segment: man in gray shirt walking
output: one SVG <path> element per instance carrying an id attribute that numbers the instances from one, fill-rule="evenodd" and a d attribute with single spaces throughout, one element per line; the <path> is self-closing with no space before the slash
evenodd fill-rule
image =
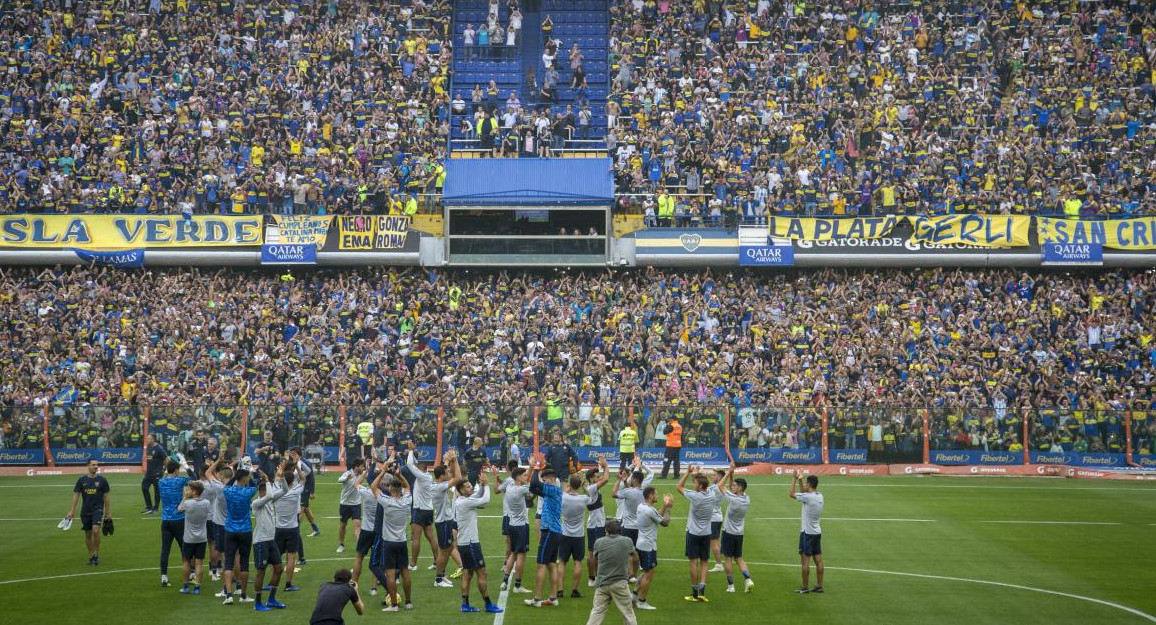
<path id="1" fill-rule="evenodd" d="M 607 519 L 605 528 L 606 535 L 596 540 L 590 556 L 597 568 L 593 606 L 586 625 L 601 625 L 612 601 L 623 616 L 625 625 L 637 625 L 629 582 L 631 557 L 634 552 L 634 544 L 632 540 L 622 535 L 622 526 L 617 519 Z"/>

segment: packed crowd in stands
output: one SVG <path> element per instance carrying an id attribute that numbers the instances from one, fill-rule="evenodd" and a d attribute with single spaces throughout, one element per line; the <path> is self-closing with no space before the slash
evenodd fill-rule
<path id="1" fill-rule="evenodd" d="M 705 223 L 728 207 L 748 222 L 772 215 L 950 214 L 955 213 L 1063 214 L 1088 218 L 1156 214 L 1156 93 L 1156 16 L 1148 3 L 1132 1 L 1039 2 L 936 0 L 921 2 L 858 2 L 613 0 L 608 148 L 616 159 L 617 189 L 621 210 L 642 213 L 644 200 L 663 188 L 674 193 L 669 211 Z"/>
<path id="2" fill-rule="evenodd" d="M 690 444 L 719 444 L 729 422 L 734 443 L 748 447 L 816 446 L 822 411 L 829 413 L 831 446 L 897 451 L 919 443 L 923 409 L 929 412 L 934 446 L 945 448 L 1016 449 L 1028 420 L 1032 449 L 1115 450 L 1124 439 L 1123 418 L 1131 410 L 1137 447 L 1151 451 L 1156 414 L 1156 273 L 1121 270 L 1083 275 L 1002 270 L 838 271 L 767 274 L 643 270 L 615 273 L 488 273 L 376 268 L 304 274 L 291 281 L 258 271 L 54 269 L 0 268 L 0 414 L 7 444 L 22 443 L 22 425 L 47 408 L 65 445 L 108 432 L 135 435 L 115 425 L 148 406 L 154 429 L 184 432 L 211 425 L 236 440 L 239 409 L 262 429 L 299 428 L 298 441 L 335 436 L 339 406 L 346 406 L 348 423 L 378 418 L 391 427 L 406 421 L 415 436 L 428 440 L 439 406 L 463 445 L 479 430 L 499 441 L 508 427 L 525 442 L 536 406 L 542 429 L 562 429 L 574 444 L 606 443 L 632 415 L 645 442 L 663 438 L 659 423 L 672 413 L 682 417 Z"/>
<path id="3" fill-rule="evenodd" d="M 451 0 L 389 2 L 299 0 L 247 3 L 195 0 L 132 0 L 102 3 L 53 1 L 6 3 L 0 28 L 11 35 L 0 42 L 5 78 L 0 83 L 0 212 L 265 213 L 341 213 L 365 210 L 385 211 L 409 194 L 438 191 L 448 129 Z"/>

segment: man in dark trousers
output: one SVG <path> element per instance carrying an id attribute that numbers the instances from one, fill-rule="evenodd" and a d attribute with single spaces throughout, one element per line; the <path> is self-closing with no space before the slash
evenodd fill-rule
<path id="1" fill-rule="evenodd" d="M 596 540 L 591 551 L 591 561 L 598 567 L 594 584 L 596 588 L 591 612 L 586 625 L 601 625 L 612 602 L 622 614 L 626 625 L 635 625 L 637 621 L 634 613 L 633 600 L 629 583 L 631 557 L 635 550 L 633 540 L 622 535 L 620 521 L 610 518 L 606 523 L 606 535 Z"/>
<path id="2" fill-rule="evenodd" d="M 552 437 L 552 442 L 543 449 L 543 453 L 546 463 L 557 474 L 560 483 L 566 482 L 569 478 L 571 471 L 571 462 L 577 463 L 577 455 L 563 438 L 561 433 L 556 431 Z"/>
<path id="3" fill-rule="evenodd" d="M 160 505 L 160 498 L 159 481 L 162 477 L 165 463 L 168 458 L 168 454 L 164 447 L 157 443 L 153 435 L 148 435 L 146 439 L 145 455 L 146 459 L 146 469 L 141 485 L 142 492 L 146 506 L 140 514 L 156 514 Z"/>
<path id="4" fill-rule="evenodd" d="M 666 438 L 663 466 L 661 476 L 663 479 L 667 478 L 668 472 L 672 463 L 674 468 L 674 479 L 680 478 L 680 454 L 682 446 L 682 439 L 683 429 L 676 415 L 670 415 L 663 430 Z"/>

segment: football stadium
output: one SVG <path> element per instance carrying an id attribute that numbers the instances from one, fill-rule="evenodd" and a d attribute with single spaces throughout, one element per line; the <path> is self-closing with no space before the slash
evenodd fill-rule
<path id="1" fill-rule="evenodd" d="M 10 0 L 0 3 L 0 422 L 0 623 L 491 623 L 495 625 L 745 623 L 1126 624 L 1156 622 L 1156 21 L 1153 3 L 1127 0 Z"/>

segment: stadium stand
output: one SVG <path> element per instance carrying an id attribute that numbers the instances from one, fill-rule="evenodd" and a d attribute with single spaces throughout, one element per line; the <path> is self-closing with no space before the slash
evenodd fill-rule
<path id="1" fill-rule="evenodd" d="M 819 411 L 830 410 L 832 448 L 863 448 L 865 439 L 886 453 L 919 446 L 921 410 L 929 410 L 936 448 L 1016 449 L 1028 420 L 1032 449 L 1116 450 L 1123 439 L 1123 413 L 1129 410 L 1138 448 L 1150 451 L 1156 416 L 1156 347 L 1151 319 L 1156 300 L 1156 273 L 1121 270 L 1093 274 L 1023 273 L 1010 270 L 824 271 L 794 274 L 723 273 L 646 270 L 617 273 L 471 273 L 367 268 L 317 273 L 289 282 L 258 271 L 175 269 L 133 273 L 131 289 L 123 289 L 125 274 L 110 269 L 16 269 L 0 270 L 1 414 L 9 446 L 35 445 L 44 434 L 20 423 L 47 410 L 73 445 L 93 423 L 92 436 L 139 436 L 139 430 L 115 426 L 149 405 L 158 428 L 210 421 L 223 431 L 236 426 L 237 407 L 247 406 L 252 420 L 332 433 L 338 406 L 348 406 L 351 424 L 362 416 L 413 421 L 418 434 L 430 434 L 429 411 L 441 406 L 462 418 L 495 415 L 490 421 L 526 429 L 534 406 L 544 406 L 583 441 L 593 414 L 606 423 L 596 436 L 615 431 L 630 407 L 648 429 L 672 410 L 694 423 L 692 445 L 719 441 L 719 414 L 728 410 L 753 411 L 749 428 L 736 425 L 731 440 L 752 447 L 781 443 L 815 447 Z"/>

